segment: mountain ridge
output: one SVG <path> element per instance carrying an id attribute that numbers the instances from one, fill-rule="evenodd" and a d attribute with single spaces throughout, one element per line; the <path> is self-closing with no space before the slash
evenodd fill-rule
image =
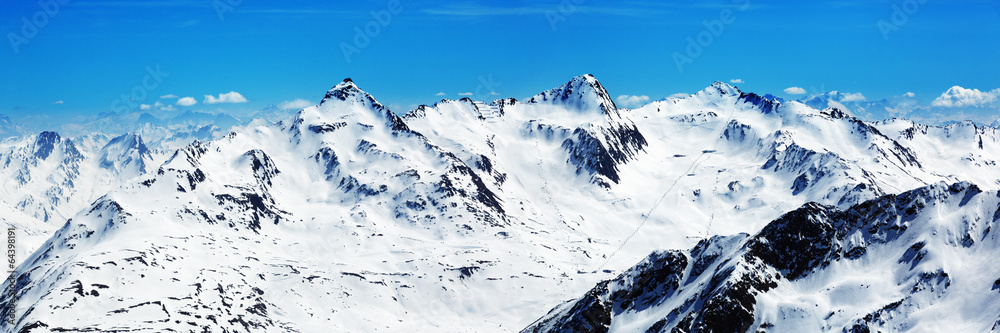
<path id="1" fill-rule="evenodd" d="M 18 295 L 23 308 L 0 308 L 0 315 L 15 311 L 20 319 L 14 328 L 43 331 L 132 329 L 258 331 L 310 331 L 335 329 L 355 331 L 414 329 L 519 331 L 560 301 L 581 295 L 660 247 L 692 249 L 706 238 L 742 242 L 747 236 L 710 236 L 759 233 L 772 221 L 813 201 L 815 211 L 845 210 L 867 201 L 944 181 L 971 181 L 992 192 L 1000 187 L 988 150 L 1000 143 L 989 129 L 956 126 L 951 130 L 921 130 L 903 123 L 867 123 L 834 108 L 817 110 L 802 104 L 746 93 L 721 82 L 691 96 L 660 101 L 635 109 L 618 109 L 593 76 L 580 76 L 549 91 L 533 103 L 504 99 L 490 103 L 501 111 L 487 119 L 475 100 L 444 101 L 398 116 L 348 79 L 332 87 L 321 102 L 275 123 L 251 122 L 213 140 L 199 140 L 145 165 L 147 172 L 96 198 L 70 219 L 5 282 L 23 286 Z M 142 156 L 137 137 L 120 142 L 140 153 L 108 156 Z M 106 137 L 86 139 L 84 152 L 94 151 Z M 981 137 L 982 147 L 964 142 Z M 757 276 L 765 287 L 773 277 Z"/>

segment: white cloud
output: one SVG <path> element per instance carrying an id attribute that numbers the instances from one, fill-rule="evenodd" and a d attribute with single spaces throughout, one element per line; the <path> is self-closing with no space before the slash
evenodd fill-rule
<path id="1" fill-rule="evenodd" d="M 987 106 L 996 101 L 1000 96 L 1000 87 L 991 91 L 981 91 L 977 89 L 968 89 L 958 86 L 953 86 L 932 102 L 931 105 L 937 107 L 944 107 L 948 108 L 973 106 L 974 107 Z"/>
<path id="2" fill-rule="evenodd" d="M 59 100 L 54 102 L 50 103 L 53 105 L 60 105 L 64 104 L 64 101 L 63 100 Z"/>
<path id="3" fill-rule="evenodd" d="M 645 95 L 638 96 L 634 95 L 621 95 L 616 98 L 617 103 L 623 106 L 627 107 L 631 107 L 640 106 L 644 103 L 650 101 L 650 97 Z"/>
<path id="4" fill-rule="evenodd" d="M 228 93 L 220 94 L 218 98 L 212 95 L 205 95 L 204 104 L 232 103 L 246 103 L 247 99 L 239 93 L 234 91 Z"/>
<path id="5" fill-rule="evenodd" d="M 745 82 L 741 79 L 731 79 L 730 82 L 732 84 L 741 84 Z"/>
<path id="6" fill-rule="evenodd" d="M 490 95 L 494 96 L 498 96 L 501 94 L 497 92 L 491 92 Z"/>
<path id="7" fill-rule="evenodd" d="M 675 98 L 682 99 L 686 98 L 691 95 L 690 94 L 684 93 L 678 93 L 667 96 L 670 98 Z"/>
<path id="8" fill-rule="evenodd" d="M 191 106 L 197 103 L 197 101 L 192 97 L 185 97 L 178 99 L 179 100 L 175 103 L 178 105 L 186 107 Z"/>
<path id="9" fill-rule="evenodd" d="M 907 115 L 915 110 L 918 106 L 919 101 L 915 98 L 916 94 L 908 92 L 898 96 L 894 96 L 890 99 L 893 103 L 889 106 L 886 106 L 886 110 L 890 116 L 897 117 L 903 117 L 914 118 Z"/>
<path id="10" fill-rule="evenodd" d="M 462 96 L 473 96 L 473 93 L 471 92 L 463 92 L 465 93 L 460 93 L 457 95 Z"/>
<path id="11" fill-rule="evenodd" d="M 840 102 L 844 103 L 851 102 L 855 102 L 862 101 L 866 100 L 866 97 L 861 93 L 845 93 Z"/>
<path id="12" fill-rule="evenodd" d="M 142 110 L 147 111 L 151 110 L 164 111 L 171 112 L 169 111 L 174 111 L 177 109 L 173 105 L 165 104 L 159 101 L 158 101 L 151 105 L 149 104 L 141 104 L 139 108 Z"/>
<path id="13" fill-rule="evenodd" d="M 438 92 L 440 93 L 435 94 L 435 96 L 446 96 L 447 94 L 443 92 Z"/>
<path id="14" fill-rule="evenodd" d="M 802 95 L 806 94 L 806 90 L 800 87 L 791 87 L 784 89 L 785 94 L 798 95 Z"/>
<path id="15" fill-rule="evenodd" d="M 174 94 L 167 94 L 169 95 L 165 95 L 158 97 L 161 99 L 175 99 L 180 97 Z"/>
<path id="16" fill-rule="evenodd" d="M 301 99 L 297 99 L 289 101 L 285 101 L 279 104 L 278 107 L 283 110 L 296 109 L 296 110 L 306 108 L 314 105 L 313 103 L 307 100 Z"/>

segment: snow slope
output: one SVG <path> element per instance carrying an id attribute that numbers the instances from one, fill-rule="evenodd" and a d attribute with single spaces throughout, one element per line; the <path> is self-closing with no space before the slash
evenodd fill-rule
<path id="1" fill-rule="evenodd" d="M 941 183 L 896 195 L 884 196 L 845 210 L 811 203 L 784 215 L 753 236 L 744 234 L 706 239 L 690 250 L 657 251 L 615 279 L 600 283 L 582 297 L 559 306 L 524 331 L 529 332 L 698 332 L 859 332 L 880 331 L 933 332 L 950 331 L 983 332 L 1000 330 L 1000 304 L 997 293 L 1000 288 L 1000 269 L 990 263 L 1000 244 L 1000 238 L 993 232 L 1000 218 L 1000 192 L 984 192 L 970 183 L 945 184 Z"/>
<path id="2" fill-rule="evenodd" d="M 33 253 L 53 234 L 57 227 L 45 223 L 25 214 L 1 201 L 0 202 L 0 228 L 5 236 L 5 242 L 9 242 L 8 233 L 10 228 L 13 228 L 15 233 L 15 251 L 14 259 L 17 265 L 22 262 Z M 11 269 L 5 264 L 4 274 L 5 279 L 10 275 L 6 272 Z M 8 256 L 4 256 L 5 262 L 10 259 L 8 252 Z"/>
<path id="3" fill-rule="evenodd" d="M 562 301 L 580 295 L 659 248 L 689 248 L 718 234 L 756 233 L 783 214 L 810 202 L 847 209 L 863 202 L 943 181 L 971 180 L 986 190 L 996 190 L 1000 170 L 962 161 L 966 154 L 989 156 L 976 145 L 952 143 L 948 154 L 924 151 L 924 142 L 908 142 L 837 109 L 817 110 L 797 102 L 783 103 L 720 82 L 686 98 L 672 98 L 632 110 L 618 108 L 594 76 L 584 75 L 523 101 L 508 99 L 494 101 L 446 100 L 397 116 L 349 79 L 333 87 L 321 102 L 277 123 L 256 121 L 214 141 L 196 142 L 178 151 L 163 164 L 142 163 L 150 173 L 127 182 L 83 208 L 17 270 L 19 307 L 0 307 L 0 315 L 15 311 L 19 319 L 12 331 L 164 330 L 191 331 L 517 331 Z M 102 153 L 135 168 L 144 154 L 121 154 L 111 148 Z"/>

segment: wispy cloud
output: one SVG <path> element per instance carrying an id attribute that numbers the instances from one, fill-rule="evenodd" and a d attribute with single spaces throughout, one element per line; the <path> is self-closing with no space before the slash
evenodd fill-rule
<path id="1" fill-rule="evenodd" d="M 175 99 L 180 97 L 174 94 L 168 94 L 158 97 L 161 99 Z"/>
<path id="2" fill-rule="evenodd" d="M 440 93 L 435 94 L 435 96 L 446 96 L 447 94 L 443 92 L 438 92 Z"/>
<path id="3" fill-rule="evenodd" d="M 853 102 L 864 101 L 867 99 L 863 94 L 859 93 L 844 93 L 843 98 L 842 97 L 841 102 Z"/>
<path id="4" fill-rule="evenodd" d="M 152 110 L 154 109 L 160 111 L 174 111 L 177 109 L 173 105 L 165 104 L 159 101 L 158 101 L 151 105 L 149 104 L 140 104 L 140 110 Z M 193 102 L 193 97 L 192 100 Z"/>
<path id="5" fill-rule="evenodd" d="M 475 95 L 471 92 L 462 92 L 464 93 L 460 93 L 457 95 L 462 96 L 471 96 Z"/>
<path id="6" fill-rule="evenodd" d="M 798 95 L 802 95 L 806 94 L 806 90 L 800 87 L 791 87 L 784 89 L 785 94 Z"/>
<path id="7" fill-rule="evenodd" d="M 249 102 L 244 96 L 237 92 L 231 91 L 232 92 L 220 94 L 218 97 L 211 95 L 204 95 L 204 99 L 203 103 L 206 104 L 234 103 L 244 103 Z"/>
<path id="8" fill-rule="evenodd" d="M 296 109 L 301 109 L 309 107 L 315 104 L 307 100 L 301 99 L 297 99 L 289 101 L 284 101 L 277 106 L 282 110 Z"/>
<path id="9" fill-rule="evenodd" d="M 296 15 L 300 16 L 305 15 L 310 15 L 333 16 L 340 18 L 347 16 L 355 16 L 368 15 L 368 13 L 363 13 L 358 11 L 346 10 L 335 10 L 313 9 L 278 9 L 244 9 L 239 12 L 242 14 L 277 15 Z"/>
<path id="10" fill-rule="evenodd" d="M 636 95 L 621 95 L 617 97 L 616 102 L 621 105 L 627 107 L 631 107 L 640 106 L 649 101 L 650 101 L 650 97 L 645 95 L 638 96 Z"/>
<path id="11" fill-rule="evenodd" d="M 731 79 L 730 82 L 732 84 L 741 84 L 745 82 L 741 79 Z"/>
<path id="12" fill-rule="evenodd" d="M 542 7 L 506 7 L 478 5 L 451 5 L 443 8 L 431 8 L 420 10 L 425 14 L 445 16 L 463 16 L 467 17 L 486 16 L 506 16 L 529 15 L 543 15 L 551 9 Z"/>
<path id="13" fill-rule="evenodd" d="M 64 104 L 64 101 L 62 100 L 57 100 L 59 101 L 55 101 L 50 104 L 54 105 L 60 105 Z"/>
<path id="14" fill-rule="evenodd" d="M 86 1 L 73 4 L 77 7 L 104 8 L 118 8 L 141 7 L 151 8 L 164 7 L 211 7 L 211 2 L 197 1 Z"/>
<path id="15" fill-rule="evenodd" d="M 192 19 L 193 20 L 188 20 L 180 23 L 179 26 L 179 27 L 184 28 L 194 26 L 199 24 L 201 22 L 200 21 Z"/>
<path id="16" fill-rule="evenodd" d="M 481 4 L 452 4 L 437 8 L 429 8 L 421 10 L 424 14 L 445 16 L 466 17 L 501 16 L 545 15 L 549 13 L 560 13 L 561 11 L 558 4 L 511 7 Z M 665 5 L 658 2 L 638 2 L 634 1 L 621 4 L 613 7 L 605 6 L 599 7 L 586 4 L 577 5 L 572 13 L 591 13 L 604 15 L 625 16 L 653 16 L 674 13 L 679 10 L 688 8 L 681 6 Z"/>

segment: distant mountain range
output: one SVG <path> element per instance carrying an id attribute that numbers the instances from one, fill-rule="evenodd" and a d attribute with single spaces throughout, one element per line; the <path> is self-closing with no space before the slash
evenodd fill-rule
<path id="1" fill-rule="evenodd" d="M 1000 127 L 1000 108 L 984 106 L 940 107 L 932 105 L 921 105 L 912 97 L 902 96 L 896 97 L 892 100 L 887 99 L 873 100 L 866 99 L 861 93 L 844 93 L 833 91 L 825 93 L 811 95 L 797 101 L 817 109 L 822 109 L 830 107 L 837 108 L 867 121 L 879 121 L 895 118 L 912 120 L 929 125 L 943 126 L 964 121 L 971 121 L 981 126 Z"/>

